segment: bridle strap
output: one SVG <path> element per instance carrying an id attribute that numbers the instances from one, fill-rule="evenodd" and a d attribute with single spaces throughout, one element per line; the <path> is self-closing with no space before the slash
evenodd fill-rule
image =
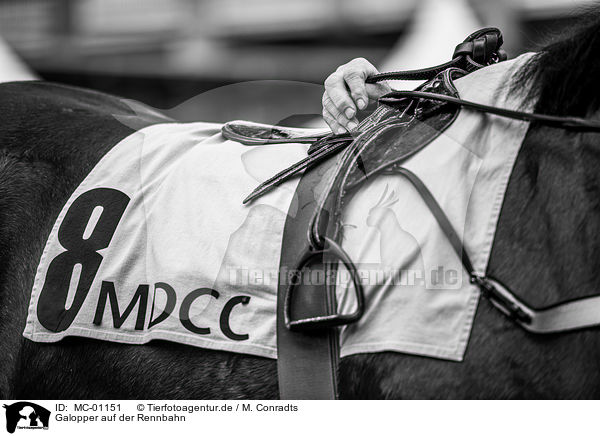
<path id="1" fill-rule="evenodd" d="M 398 71 L 379 73 L 371 76 L 366 79 L 366 83 L 371 84 L 387 80 L 431 80 L 439 73 L 449 68 L 458 68 L 470 72 L 481 68 L 507 59 L 506 53 L 501 48 L 503 41 L 502 33 L 496 28 L 482 28 L 468 36 L 463 42 L 456 46 L 452 59 L 447 62 L 433 67 L 411 70 Z"/>
<path id="2" fill-rule="evenodd" d="M 584 131 L 600 132 L 600 122 L 585 119 L 577 117 L 557 116 L 512 110 L 478 103 L 450 96 L 428 92 L 416 91 L 393 91 L 381 97 L 379 100 L 382 103 L 393 107 L 403 103 L 403 100 L 407 98 L 416 98 L 439 101 L 454 104 L 484 113 L 488 113 L 508 118 L 524 121 L 530 121 L 539 122 L 554 127 Z"/>
<path id="3" fill-rule="evenodd" d="M 366 83 L 373 84 L 381 81 L 392 80 L 430 80 L 441 72 L 449 68 L 458 68 L 461 60 L 459 57 L 445 63 L 432 67 L 420 69 L 388 72 L 380 73 L 370 76 L 366 79 Z"/>
<path id="4" fill-rule="evenodd" d="M 483 296 L 489 300 L 493 305 L 527 331 L 538 334 L 547 334 L 587 328 L 600 325 L 600 295 L 582 298 L 539 309 L 533 308 L 520 299 L 506 286 L 496 279 L 476 272 L 473 267 L 467 252 L 451 222 L 433 195 L 419 177 L 405 167 L 400 167 L 393 170 L 406 178 L 417 191 L 433 215 L 448 240 L 461 259 L 464 267 L 470 278 L 471 282 L 479 287 Z"/>

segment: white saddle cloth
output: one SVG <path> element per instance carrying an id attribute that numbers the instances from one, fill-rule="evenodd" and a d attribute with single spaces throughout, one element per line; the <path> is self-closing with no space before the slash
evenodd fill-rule
<path id="1" fill-rule="evenodd" d="M 124 139 L 102 158 L 65 204 L 46 243 L 34 283 L 24 336 L 34 341 L 53 342 L 70 335 L 135 344 L 161 339 L 202 347 L 276 358 L 275 324 L 277 281 L 283 228 L 298 180 L 289 181 L 246 207 L 241 202 L 259 182 L 306 156 L 307 145 L 291 144 L 250 147 L 224 139 L 217 124 L 200 123 L 152 125 Z M 402 176 L 384 175 L 364 184 L 342 216 L 346 234 L 342 244 L 356 264 L 362 265 L 367 311 L 359 322 L 342 330 L 341 354 L 394 351 L 455 360 L 463 359 L 480 291 L 470 284 L 459 260 L 426 206 L 410 184 Z M 452 126 L 404 165 L 423 180 L 456 227 L 478 271 L 485 271 L 508 179 L 529 124 L 463 109 Z M 48 315 L 40 321 L 40 292 L 66 296 L 65 309 L 73 309 L 81 267 L 69 268 L 70 289 L 43 289 L 54 259 L 66 250 L 59 240 L 58 232 L 76 232 L 63 219 L 77 198 L 89 191 L 107 187 L 122 192 L 130 199 L 106 248 L 96 251 L 103 257 L 85 299 L 71 323 L 60 331 L 49 331 Z M 480 70 L 454 82 L 462 98 L 485 104 L 517 109 L 521 100 L 509 94 L 506 85 L 515 69 L 527 56 Z M 97 207 L 88 219 L 83 239 L 92 238 L 96 227 L 105 222 L 108 211 Z M 337 290 L 342 306 L 350 305 L 343 284 Z"/>

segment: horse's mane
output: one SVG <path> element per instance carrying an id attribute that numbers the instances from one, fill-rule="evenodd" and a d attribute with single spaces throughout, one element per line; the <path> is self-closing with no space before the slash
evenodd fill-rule
<path id="1" fill-rule="evenodd" d="M 600 107 L 600 7 L 595 7 L 586 11 L 582 18 L 578 19 L 573 27 L 558 35 L 528 62 L 517 74 L 513 85 L 517 88 L 522 87 L 526 89 L 528 100 L 537 98 L 535 112 L 559 115 L 568 115 L 584 117 L 596 112 Z"/>

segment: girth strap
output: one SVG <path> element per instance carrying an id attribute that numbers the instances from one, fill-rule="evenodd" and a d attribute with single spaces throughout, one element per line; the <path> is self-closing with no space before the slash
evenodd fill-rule
<path id="1" fill-rule="evenodd" d="M 416 189 L 438 223 L 457 254 L 461 257 L 462 263 L 470 277 L 471 282 L 479 287 L 483 296 L 489 300 L 494 306 L 529 332 L 539 334 L 555 333 L 592 327 L 600 325 L 600 295 L 574 300 L 539 309 L 532 308 L 520 299 L 504 285 L 496 279 L 479 274 L 474 270 L 472 264 L 464 246 L 460 240 L 457 233 L 444 212 L 429 190 L 418 177 L 408 169 L 401 167 L 393 170 L 407 179 Z"/>
<path id="2" fill-rule="evenodd" d="M 540 309 L 533 309 L 520 300 L 499 281 L 493 278 L 487 277 L 487 282 L 494 287 L 497 294 L 503 296 L 505 301 L 511 302 L 515 307 L 519 307 L 528 317 L 530 321 L 526 322 L 519 319 L 514 319 L 518 324 L 526 330 L 532 333 L 539 334 L 548 334 L 588 328 L 600 325 L 600 296 L 598 295 L 579 299 L 566 302 Z M 491 301 L 501 311 L 510 316 L 505 310 L 503 305 L 498 305 L 492 299 Z"/>

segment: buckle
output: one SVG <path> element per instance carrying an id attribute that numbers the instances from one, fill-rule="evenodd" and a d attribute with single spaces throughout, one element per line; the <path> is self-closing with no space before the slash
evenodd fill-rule
<path id="1" fill-rule="evenodd" d="M 465 56 L 481 66 L 484 66 L 506 60 L 507 56 L 504 50 L 500 49 L 503 43 L 503 38 L 501 32 L 495 28 L 484 28 L 472 34 L 463 42 L 457 45 L 453 55 L 453 59 L 463 56 Z"/>
<path id="2" fill-rule="evenodd" d="M 328 237 L 324 237 L 322 248 L 314 249 L 308 249 L 300 259 L 292 273 L 299 279 L 293 281 L 289 284 L 285 294 L 284 305 L 284 321 L 287 328 L 291 331 L 302 331 L 328 328 L 345 325 L 355 322 L 361 318 L 364 312 L 364 298 L 362 286 L 359 279 L 356 267 L 342 247 Z M 356 308 L 353 313 L 345 314 L 338 313 L 299 319 L 291 319 L 291 303 L 293 295 L 300 283 L 303 269 L 315 258 L 324 256 L 325 255 L 330 256 L 332 261 L 336 260 L 341 261 L 349 272 L 351 276 L 354 287 L 356 300 Z"/>
<path id="3" fill-rule="evenodd" d="M 521 306 L 519 300 L 515 297 L 511 295 L 510 291 L 503 289 L 499 283 L 494 280 L 484 276 L 473 273 L 470 279 L 471 283 L 475 284 L 480 288 L 482 295 L 510 318 L 524 324 L 530 324 L 532 321 L 532 316 L 525 310 Z"/>

